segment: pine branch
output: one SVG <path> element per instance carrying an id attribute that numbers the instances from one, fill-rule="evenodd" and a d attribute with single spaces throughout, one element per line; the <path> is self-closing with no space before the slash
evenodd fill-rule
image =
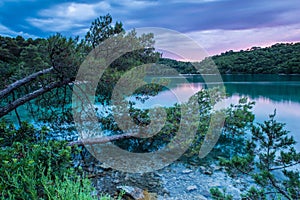
<path id="1" fill-rule="evenodd" d="M 4 97 L 10 93 L 14 90 L 37 78 L 37 77 L 50 72 L 54 69 L 53 68 L 53 67 L 46 69 L 45 69 L 32 74 L 22 79 L 18 80 L 13 83 L 9 85 L 3 90 L 0 93 L 0 99 Z"/>
<path id="2" fill-rule="evenodd" d="M 37 90 L 22 97 L 21 97 L 14 101 L 1 108 L 0 109 L 0 118 L 4 116 L 19 106 L 20 106 L 31 100 L 32 100 L 41 95 L 52 90 L 52 89 L 60 87 L 69 83 L 72 82 L 72 79 L 65 79 L 65 80 L 57 82 L 51 83 Z"/>

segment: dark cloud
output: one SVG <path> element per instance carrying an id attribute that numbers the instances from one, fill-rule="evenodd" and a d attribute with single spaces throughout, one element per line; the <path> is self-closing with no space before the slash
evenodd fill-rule
<path id="1" fill-rule="evenodd" d="M 138 0 L 107 0 L 103 1 L 95 0 L 45 0 L 41 1 L 37 0 L 3 0 L 0 4 L 0 34 L 5 35 L 12 35 L 21 34 L 25 36 L 35 35 L 39 37 L 46 37 L 56 32 L 60 32 L 66 35 L 72 36 L 77 35 L 84 35 L 89 27 L 91 21 L 97 17 L 109 13 L 111 13 L 115 21 L 122 21 L 126 29 L 131 29 L 137 27 L 161 27 L 176 30 L 184 33 L 199 32 L 214 30 L 223 30 L 220 32 L 227 32 L 243 30 L 273 28 L 285 26 L 289 26 L 289 30 L 292 31 L 291 27 L 299 27 L 300 21 L 300 7 L 299 0 L 291 0 L 287 1 L 277 0 L 253 0 L 249 1 L 237 0 L 168 0 L 164 1 Z M 296 34 L 291 34 L 294 38 Z"/>
<path id="2" fill-rule="evenodd" d="M 283 24 L 288 25 L 299 21 L 299 14 L 295 10 L 300 12 L 300 3 L 299 5 L 294 1 L 271 1 L 257 1 L 259 0 L 251 1 L 229 0 L 227 1 L 218 1 L 206 3 L 194 3 L 190 4 L 184 3 L 178 3 L 174 4 L 162 3 L 157 6 L 153 10 L 152 8 L 140 10 L 127 16 L 131 18 L 139 18 L 143 24 L 138 24 L 142 26 L 160 26 L 186 32 L 197 30 L 224 29 L 230 30 L 239 29 L 246 29 L 251 28 L 281 25 Z M 282 19 L 282 15 L 290 16 L 290 18 Z"/>

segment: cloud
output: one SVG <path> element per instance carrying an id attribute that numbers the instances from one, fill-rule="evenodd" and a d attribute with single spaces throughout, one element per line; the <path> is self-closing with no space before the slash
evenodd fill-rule
<path id="1" fill-rule="evenodd" d="M 156 5 L 157 3 L 152 1 L 126 0 L 115 0 L 111 1 L 102 1 L 95 3 L 87 4 L 89 3 L 76 3 L 72 2 L 60 4 L 51 7 L 51 8 L 40 10 L 37 17 L 30 17 L 26 19 L 31 25 L 40 29 L 44 31 L 57 32 L 70 32 L 72 35 L 72 32 L 81 33 L 86 30 L 92 20 L 96 19 L 95 18 L 108 13 L 118 13 L 118 15 L 132 12 L 132 10 L 144 9 L 145 8 Z M 130 25 L 138 24 L 139 22 L 138 18 L 133 19 L 129 19 L 125 17 L 125 21 Z"/>
<path id="2" fill-rule="evenodd" d="M 189 60 L 198 61 L 203 59 L 208 56 L 207 52 L 201 46 L 197 44 L 197 42 L 187 35 L 173 30 L 161 28 L 150 27 L 148 28 L 140 28 L 136 29 L 136 30 L 139 36 L 143 33 L 148 33 L 150 32 L 154 34 L 155 45 L 154 46 L 156 50 L 162 52 L 164 56 L 165 55 L 171 55 L 172 58 L 174 58 L 182 60 Z"/>
<path id="3" fill-rule="evenodd" d="M 31 25 L 40 29 L 44 31 L 53 32 L 69 32 L 69 34 L 74 35 L 77 33 L 82 33 L 87 30 L 87 26 L 89 25 L 92 20 L 99 16 L 99 13 L 106 13 L 111 7 L 109 3 L 105 2 L 101 2 L 93 4 L 76 3 L 70 2 L 72 3 L 65 3 L 56 5 L 48 9 L 44 9 L 38 12 L 38 17 L 33 18 L 31 17 L 26 19 Z"/>
<path id="4" fill-rule="evenodd" d="M 53 0 L 40 1 L 32 0 L 4 0 L 5 5 L 0 8 L 1 14 L 0 21 L 5 26 L 0 29 L 7 35 L 11 32 L 15 34 L 23 32 L 11 31 L 15 30 L 27 32 L 45 37 L 55 32 L 59 32 L 67 36 L 73 36 L 77 35 L 82 36 L 88 31 L 90 24 L 95 18 L 110 13 L 115 21 L 122 21 L 126 30 L 142 27 L 159 27 L 172 29 L 186 34 L 197 41 L 208 50 L 210 54 L 218 53 L 230 49 L 242 49 L 253 46 L 267 45 L 283 41 L 300 41 L 299 34 L 300 5 L 297 0 L 281 1 L 283 0 L 254 0 L 250 1 L 232 0 L 168 0 L 164 1 L 152 0 L 95 0 L 91 1 L 81 0 L 67 0 L 63 1 Z M 175 40 L 172 45 L 179 45 Z M 15 9 L 15 13 L 10 11 Z M 23 8 L 31 8 L 27 10 Z"/>
<path id="5" fill-rule="evenodd" d="M 7 3 L 19 3 L 30 2 L 34 2 L 37 0 L 1 0 L 0 3 L 0 7 L 6 6 L 4 5 Z"/>
<path id="6" fill-rule="evenodd" d="M 159 4 L 158 1 L 154 1 L 138 0 L 111 0 L 112 3 L 122 7 L 130 10 L 137 9 L 142 9 L 151 7 L 160 5 Z"/>
<path id="7" fill-rule="evenodd" d="M 230 50 L 245 50 L 254 46 L 265 47 L 270 46 L 275 43 L 300 42 L 300 23 L 293 25 L 272 27 L 258 28 L 239 30 L 229 30 L 219 29 L 200 31 L 196 31 L 185 33 L 186 34 L 175 33 L 175 36 L 168 31 L 155 30 L 155 28 L 149 28 L 149 32 L 153 32 L 156 41 L 155 45 L 156 49 L 162 52 L 164 57 L 187 61 L 199 61 L 210 55 L 215 55 Z"/>
<path id="8" fill-rule="evenodd" d="M 22 32 L 22 31 L 19 32 L 11 30 L 11 29 L 1 24 L 0 25 L 0 35 L 10 37 L 15 37 L 19 35 L 20 35 L 26 38 L 37 38 L 37 36 Z"/>
<path id="9" fill-rule="evenodd" d="M 203 31 L 196 31 L 187 33 L 185 34 L 198 42 L 198 44 L 208 51 L 210 55 L 211 55 L 227 51 L 229 48 L 233 50 L 237 50 L 246 49 L 251 47 L 256 46 L 264 47 L 269 46 L 275 43 L 286 42 L 295 42 L 300 41 L 300 22 L 299 24 L 284 26 L 258 28 L 239 30 L 223 30 L 219 29 Z"/>
<path id="10" fill-rule="evenodd" d="M 171 3 L 188 3 L 199 4 L 212 2 L 225 1 L 227 0 L 169 0 L 166 2 Z"/>
<path id="11" fill-rule="evenodd" d="M 296 23 L 299 19 L 300 4 L 295 1 L 297 0 L 285 1 L 274 0 L 271 4 L 268 0 L 241 1 L 237 0 L 198 1 L 190 0 L 186 1 L 180 0 L 172 0 L 170 1 L 161 1 L 152 7 L 144 9 L 136 10 L 136 12 L 129 13 L 126 17 L 132 19 L 138 19 L 142 22 L 136 25 L 143 26 L 154 26 L 168 28 L 184 32 L 188 32 L 196 30 L 203 30 L 220 29 L 233 30 L 246 29 L 260 27 L 268 27 Z"/>
<path id="12" fill-rule="evenodd" d="M 168 28 L 183 32 L 189 32 L 199 30 L 212 30 L 216 29 L 235 30 L 246 29 L 260 27 L 268 27 L 295 24 L 299 19 L 299 14 L 300 4 L 298 5 L 296 0 L 285 1 L 273 0 L 271 4 L 268 0 L 241 1 L 239 0 L 191 0 L 184 1 L 180 0 L 158 1 L 144 0 L 107 0 L 94 3 L 75 3 L 73 2 L 58 4 L 46 9 L 39 11 L 37 17 L 31 17 L 26 19 L 30 24 L 42 30 L 47 31 L 63 32 L 74 31 L 79 32 L 83 27 L 86 29 L 92 20 L 101 15 L 111 13 L 114 19 L 123 21 L 125 28 L 129 29 L 137 27 L 143 27 L 152 26 Z"/>

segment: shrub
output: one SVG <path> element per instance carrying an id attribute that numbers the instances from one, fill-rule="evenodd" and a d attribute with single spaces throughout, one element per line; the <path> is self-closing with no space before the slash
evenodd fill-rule
<path id="1" fill-rule="evenodd" d="M 40 130 L 34 129 L 32 125 L 25 123 L 18 129 L 1 121 L 0 126 L 0 155 L 1 159 L 0 166 L 0 198 L 3 199 L 85 199 L 98 199 L 91 196 L 93 188 L 88 180 L 79 175 L 78 171 L 72 167 L 72 153 L 76 153 L 77 149 L 66 145 L 65 141 L 44 140 L 47 131 L 45 127 Z M 110 199 L 110 196 L 101 196 L 102 200 Z"/>

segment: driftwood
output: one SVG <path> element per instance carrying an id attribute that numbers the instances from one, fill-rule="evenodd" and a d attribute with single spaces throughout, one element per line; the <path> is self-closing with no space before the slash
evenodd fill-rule
<path id="1" fill-rule="evenodd" d="M 138 134 L 130 133 L 124 133 L 124 134 L 109 136 L 100 137 L 84 139 L 85 140 L 80 140 L 71 142 L 67 145 L 72 146 L 78 145 L 79 146 L 88 145 L 99 144 L 103 144 L 109 142 L 116 141 L 116 140 L 132 138 L 136 136 Z"/>

